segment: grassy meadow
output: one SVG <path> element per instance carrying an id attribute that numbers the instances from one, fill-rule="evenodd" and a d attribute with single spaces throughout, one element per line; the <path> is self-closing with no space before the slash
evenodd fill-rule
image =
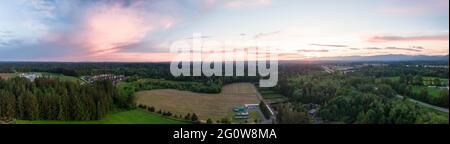
<path id="1" fill-rule="evenodd" d="M 189 124 L 189 122 L 163 117 L 155 113 L 148 112 L 144 110 L 138 109 L 134 109 L 136 110 L 122 111 L 118 112 L 114 112 L 110 114 L 105 118 L 100 120 L 80 121 L 69 121 L 47 120 L 38 120 L 34 121 L 22 120 L 17 120 L 16 123 L 19 124 Z"/>

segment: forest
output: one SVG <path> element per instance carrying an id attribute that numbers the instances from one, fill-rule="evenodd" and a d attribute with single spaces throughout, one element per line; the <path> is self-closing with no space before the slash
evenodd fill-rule
<path id="1" fill-rule="evenodd" d="M 430 86 L 443 87 L 448 86 L 448 68 L 429 68 L 425 65 L 448 65 L 448 62 L 385 62 L 389 65 L 380 67 L 372 66 L 359 67 L 356 71 L 345 73 L 328 73 L 323 71 L 320 65 L 340 65 L 356 67 L 363 63 L 335 63 L 327 62 L 317 63 L 281 62 L 279 68 L 279 78 L 277 86 L 269 89 L 286 97 L 287 101 L 271 106 L 277 111 L 279 123 L 315 123 L 319 121 L 326 123 L 368 123 L 391 124 L 420 123 L 448 123 L 448 114 L 444 114 L 423 107 L 406 100 L 410 98 L 438 106 L 448 108 L 448 89 L 443 89 L 432 93 L 426 89 Z M 251 82 L 258 86 L 259 77 L 203 77 L 174 77 L 170 75 L 168 63 L 73 63 L 1 62 L 0 67 L 0 72 L 45 72 L 61 74 L 76 77 L 108 73 L 127 76 L 129 79 L 114 85 L 108 80 L 91 83 L 80 83 L 62 80 L 52 77 L 37 78 L 34 82 L 23 78 L 0 79 L 0 118 L 4 117 L 28 120 L 97 120 L 103 118 L 109 112 L 115 109 L 125 109 L 134 108 L 134 92 L 142 90 L 168 88 L 205 93 L 219 93 L 223 85 L 235 82 Z M 320 106 L 314 116 L 308 114 L 309 107 L 312 103 Z M 267 110 L 262 111 L 267 114 Z"/>
<path id="2" fill-rule="evenodd" d="M 0 117 L 5 118 L 13 118 L 27 120 L 95 120 L 102 119 L 112 108 L 126 108 L 132 106 L 132 98 L 115 88 L 110 81 L 99 81 L 94 83 L 81 85 L 78 83 L 68 81 L 64 81 L 54 78 L 38 78 L 32 82 L 27 79 L 18 77 L 6 80 L 0 79 Z"/>
<path id="3" fill-rule="evenodd" d="M 304 71 L 300 74 L 296 73 L 288 73 L 281 76 L 278 85 L 272 89 L 289 98 L 288 103 L 280 104 L 275 108 L 279 111 L 278 119 L 283 123 L 311 123 L 311 116 L 307 115 L 307 104 L 317 104 L 321 106 L 318 112 L 314 117 L 322 119 L 325 123 L 362 123 L 385 124 L 435 123 L 448 123 L 448 114 L 443 114 L 436 112 L 432 112 L 428 109 L 417 105 L 406 100 L 406 98 L 418 98 L 412 87 L 415 86 L 428 84 L 433 85 L 441 84 L 441 82 L 426 82 L 420 78 L 424 75 L 438 78 L 443 73 L 448 73 L 448 69 L 436 69 L 436 71 L 429 69 L 424 72 L 422 68 L 414 69 L 408 73 L 408 70 L 394 71 L 398 69 L 380 68 L 376 67 L 366 67 L 358 71 L 347 73 L 327 73 L 319 71 L 315 68 L 312 70 Z M 418 94 L 423 95 L 421 101 L 448 108 L 448 89 L 442 89 L 438 97 L 432 97 L 428 96 L 426 91 Z M 375 72 L 369 69 L 377 69 L 379 73 L 386 73 L 387 76 L 397 76 L 392 74 L 398 74 L 400 80 L 394 80 L 376 75 L 371 75 Z M 402 94 L 406 96 L 405 98 L 399 98 L 397 94 Z M 385 72 L 379 70 L 384 69 Z"/>

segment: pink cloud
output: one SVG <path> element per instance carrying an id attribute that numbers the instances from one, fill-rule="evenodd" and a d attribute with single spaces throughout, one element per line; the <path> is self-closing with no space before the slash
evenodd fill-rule
<path id="1" fill-rule="evenodd" d="M 61 59 L 72 60 L 94 60 L 117 61 L 131 59 L 129 61 L 141 59 L 146 60 L 146 56 L 155 58 L 157 55 L 131 53 L 123 52 L 131 45 L 138 45 L 141 51 L 155 51 L 155 46 L 151 43 L 146 43 L 146 38 L 158 31 L 169 29 L 178 23 L 178 19 L 174 16 L 148 11 L 138 3 L 133 3 L 129 5 L 125 5 L 118 3 L 99 3 L 91 6 L 80 14 L 70 29 L 63 29 L 51 31 L 44 37 L 40 39 L 41 43 L 45 43 L 47 47 L 52 47 L 63 54 Z"/>
<path id="2" fill-rule="evenodd" d="M 272 32 L 264 33 L 259 33 L 254 36 L 255 39 L 266 38 L 275 36 L 280 34 L 282 32 L 280 31 L 276 31 Z"/>
<path id="3" fill-rule="evenodd" d="M 133 6 L 125 7 L 118 4 L 114 4 L 112 5 L 102 5 L 94 7 L 86 12 L 85 16 L 82 19 L 81 26 L 82 30 L 76 34 L 76 39 L 82 44 L 91 52 L 102 52 L 97 54 L 109 53 L 117 51 L 113 48 L 123 45 L 126 45 L 142 41 L 146 35 L 158 29 L 166 29 L 171 27 L 175 21 L 173 17 L 150 13 L 146 13 L 137 9 L 133 8 Z"/>
<path id="4" fill-rule="evenodd" d="M 394 47 L 387 47 L 384 49 L 391 50 L 397 50 L 410 51 L 417 52 L 421 52 L 422 50 L 414 48 L 408 48 Z"/>
<path id="5" fill-rule="evenodd" d="M 177 55 L 173 53 L 138 53 L 134 52 L 132 53 L 113 53 L 106 55 L 91 56 L 87 57 L 91 60 L 98 61 L 110 61 L 131 62 L 164 62 L 169 61 L 175 57 Z"/>
<path id="6" fill-rule="evenodd" d="M 400 7 L 385 7 L 380 10 L 383 12 L 389 14 L 413 14 L 418 15 L 416 14 L 421 14 L 427 11 L 427 8 L 422 6 L 411 7 L 411 6 L 404 6 Z"/>
<path id="7" fill-rule="evenodd" d="M 303 52 L 310 53 L 308 52 L 319 53 L 326 53 L 330 51 L 325 49 L 315 50 L 311 49 L 307 49 L 305 50 L 298 50 L 298 52 Z"/>
<path id="8" fill-rule="evenodd" d="M 345 47 L 349 47 L 346 45 L 332 44 L 311 44 L 309 45 L 324 47 L 342 47 L 340 48 Z"/>
<path id="9" fill-rule="evenodd" d="M 307 58 L 302 54 L 292 53 L 282 53 L 280 54 L 279 55 L 279 59 L 282 60 L 298 60 Z"/>
<path id="10" fill-rule="evenodd" d="M 380 9 L 382 13 L 398 15 L 421 15 L 437 11 L 448 12 L 448 8 L 449 2 L 448 0 L 422 0 L 418 1 L 406 0 L 392 0 L 393 3 L 398 5 L 386 6 L 384 6 L 380 8 Z"/>

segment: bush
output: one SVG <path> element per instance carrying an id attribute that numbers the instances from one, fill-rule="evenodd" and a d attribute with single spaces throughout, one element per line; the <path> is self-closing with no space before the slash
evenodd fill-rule
<path id="1" fill-rule="evenodd" d="M 169 117 L 172 116 L 172 113 L 168 111 L 169 112 L 165 112 L 164 115 Z"/>
<path id="2" fill-rule="evenodd" d="M 208 118 L 210 119 L 207 119 L 206 123 L 209 124 L 213 124 L 213 123 L 212 119 Z"/>
<path id="3" fill-rule="evenodd" d="M 220 123 L 227 124 L 231 124 L 231 121 L 227 118 L 222 118 L 220 122 Z"/>
<path id="4" fill-rule="evenodd" d="M 193 112 L 191 119 L 191 121 L 196 122 L 198 121 L 198 116 L 194 113 Z"/>
<path id="5" fill-rule="evenodd" d="M 190 120 L 191 118 L 190 113 L 189 113 L 183 118 L 186 120 Z"/>
<path id="6" fill-rule="evenodd" d="M 148 107 L 147 110 L 151 112 L 155 112 L 155 108 L 152 106 L 150 107 Z"/>

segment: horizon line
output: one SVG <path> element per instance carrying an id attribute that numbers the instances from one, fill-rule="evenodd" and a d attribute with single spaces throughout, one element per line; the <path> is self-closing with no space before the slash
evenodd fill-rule
<path id="1" fill-rule="evenodd" d="M 0 62 L 39 62 L 68 63 L 169 63 L 172 61 L 98 61 L 92 60 L 74 61 L 54 60 L 0 60 Z M 327 60 L 327 58 L 333 58 L 354 57 L 363 57 L 384 56 L 394 55 L 407 56 L 431 56 L 440 57 L 449 56 L 448 52 L 447 54 L 439 55 L 416 55 L 396 54 L 375 55 L 366 56 L 354 55 L 348 56 L 344 56 L 324 57 L 320 57 L 304 59 L 297 59 L 277 60 L 280 61 L 299 61 L 310 62 L 331 61 L 359 61 L 357 60 Z M 395 60 L 362 60 L 365 61 L 397 61 Z M 428 60 L 431 61 L 443 61 L 441 60 Z M 406 61 L 404 60 L 397 60 L 400 61 Z M 418 61 L 424 61 L 422 60 L 415 60 Z M 230 62 L 228 61 L 222 61 L 225 62 Z M 244 60 L 247 61 L 249 60 Z M 190 61 L 193 62 L 195 61 Z M 199 61 L 202 62 L 204 61 Z M 232 61 L 235 62 L 237 61 Z"/>

